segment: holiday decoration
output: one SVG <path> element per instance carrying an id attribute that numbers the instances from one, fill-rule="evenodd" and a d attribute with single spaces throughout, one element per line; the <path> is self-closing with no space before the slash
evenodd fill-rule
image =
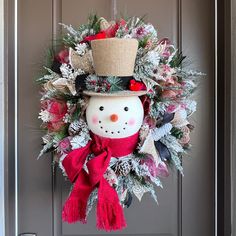
<path id="1" fill-rule="evenodd" d="M 196 87 L 196 78 L 204 74 L 185 69 L 182 63 L 185 58 L 167 39 L 158 40 L 156 29 L 150 24 L 137 17 L 108 22 L 105 18 L 95 16 L 90 17 L 87 24 L 81 25 L 75 30 L 72 26 L 62 25 L 68 32 L 63 38 L 61 49 L 52 56 L 50 65 L 45 67 L 46 72 L 38 81 L 42 86 L 41 110 L 38 117 L 43 121 L 42 126 L 46 131 L 40 156 L 48 152 L 52 152 L 54 157 L 54 164 L 58 163 L 62 170 L 72 184 L 72 189 L 63 207 L 62 217 L 65 222 L 74 223 L 78 221 L 85 223 L 90 210 L 96 204 L 97 228 L 108 231 L 122 229 L 127 226 L 122 208 L 131 206 L 134 195 L 141 201 L 143 195 L 148 192 L 157 203 L 156 187 L 162 187 L 161 178 L 168 177 L 171 167 L 176 167 L 183 175 L 182 158 L 190 145 L 190 135 L 194 127 L 190 123 L 190 117 L 196 109 L 196 102 L 190 98 Z"/>

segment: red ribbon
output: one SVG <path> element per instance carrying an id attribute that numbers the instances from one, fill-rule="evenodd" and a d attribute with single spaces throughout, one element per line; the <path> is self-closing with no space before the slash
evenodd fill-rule
<path id="1" fill-rule="evenodd" d="M 73 189 L 64 205 L 62 214 L 63 220 L 69 223 L 74 223 L 77 221 L 81 221 L 82 223 L 86 223 L 86 209 L 89 196 L 93 190 L 97 187 L 98 189 L 97 218 L 97 228 L 107 230 L 105 231 L 115 230 L 119 230 L 127 226 L 124 216 L 123 209 L 120 203 L 119 198 L 115 189 L 111 187 L 107 181 L 103 176 L 106 171 L 110 161 L 111 157 L 118 157 L 125 156 L 133 152 L 137 146 L 138 138 L 138 133 L 135 134 L 126 138 L 115 139 L 105 138 L 92 134 L 92 140 L 85 147 L 74 150 L 67 155 L 63 161 L 62 164 L 70 180 L 74 185 Z M 87 162 L 88 174 L 83 168 L 85 162 L 87 157 L 91 152 L 96 156 Z"/>
<path id="2" fill-rule="evenodd" d="M 90 42 L 91 41 L 101 39 L 105 39 L 106 37 L 106 35 L 105 31 L 100 31 L 100 32 L 94 35 L 90 35 L 84 38 L 80 43 Z"/>

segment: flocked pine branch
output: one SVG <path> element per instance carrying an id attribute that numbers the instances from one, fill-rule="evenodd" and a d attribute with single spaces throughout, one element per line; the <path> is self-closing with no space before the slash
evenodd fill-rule
<path id="1" fill-rule="evenodd" d="M 171 135 L 167 135 L 160 139 L 160 140 L 169 150 L 171 154 L 171 159 L 176 168 L 179 170 L 182 175 L 183 175 L 183 169 L 180 157 L 181 154 L 184 153 L 184 150 L 182 146 L 181 146 L 176 138 L 177 137 L 175 137 Z"/>
<path id="2" fill-rule="evenodd" d="M 60 78 L 59 74 L 56 73 L 49 68 L 48 67 L 44 67 L 44 68 L 47 72 L 48 73 L 44 75 L 36 80 L 39 84 L 42 84 L 54 79 Z"/>

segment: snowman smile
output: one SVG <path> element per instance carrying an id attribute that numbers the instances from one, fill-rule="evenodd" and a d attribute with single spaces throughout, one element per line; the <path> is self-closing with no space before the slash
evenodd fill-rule
<path id="1" fill-rule="evenodd" d="M 111 134 L 112 135 L 116 134 L 120 134 L 121 132 L 126 130 L 128 123 L 129 122 L 125 122 L 125 126 L 118 130 L 113 131 L 115 130 L 110 130 L 106 127 L 103 126 L 102 121 L 99 120 L 100 128 L 101 130 L 107 134 Z"/>

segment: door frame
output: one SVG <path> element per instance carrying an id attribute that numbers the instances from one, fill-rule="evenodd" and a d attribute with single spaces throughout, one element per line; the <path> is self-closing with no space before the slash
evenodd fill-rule
<path id="1" fill-rule="evenodd" d="M 231 114 L 232 112 L 231 119 L 231 148 L 232 146 L 231 155 L 231 195 L 231 207 L 230 205 L 231 213 L 230 212 L 231 216 L 232 227 L 231 225 L 232 235 L 235 236 L 236 234 L 236 182 L 236 135 L 236 99 L 235 95 L 236 87 L 236 80 L 235 82 L 236 74 L 236 67 L 233 65 L 236 65 L 236 20 L 235 22 L 236 16 L 236 1 L 234 0 L 233 0 L 231 4 L 231 20 L 232 18 L 231 27 L 231 53 L 232 51 L 231 58 L 231 64 L 232 66 L 231 71 L 231 75 L 230 79 L 231 83 L 231 104 L 232 102 L 231 109 Z"/>
<path id="2" fill-rule="evenodd" d="M 236 235 L 235 226 L 236 218 L 235 211 L 236 207 L 235 206 L 236 202 L 235 200 L 236 194 L 234 185 L 236 184 L 236 164 L 235 160 L 236 150 L 235 146 L 236 144 L 235 136 L 236 130 L 236 103 L 234 93 L 236 87 L 236 83 L 234 80 L 236 69 L 234 65 L 236 61 L 236 53 L 235 49 L 236 43 L 236 36 L 234 31 L 236 24 L 235 20 L 236 14 L 236 0 L 217 0 L 217 23 L 216 27 L 217 33 L 217 61 L 216 59 L 217 67 L 217 85 L 216 92 L 217 96 L 216 113 L 216 134 L 217 138 L 216 142 L 217 166 L 217 173 L 216 177 L 217 181 L 217 227 L 217 234 L 227 236 Z"/>
<path id="3" fill-rule="evenodd" d="M 236 182 L 236 162 L 233 157 L 236 156 L 236 140 L 234 135 L 236 132 L 236 100 L 232 92 L 236 90 L 236 83 L 233 78 L 236 74 L 236 68 L 232 67 L 236 60 L 236 34 L 232 29 L 236 29 L 236 11 L 236 0 L 213 0 L 216 6 L 215 10 L 216 30 L 216 53 L 215 57 L 216 65 L 216 114 L 215 124 L 216 144 L 216 154 L 215 152 L 216 167 L 215 171 L 216 185 L 215 200 L 216 198 L 216 230 L 215 235 L 222 235 L 227 236 L 231 235 L 231 229 L 236 233 L 232 222 L 236 222 L 236 201 L 232 201 L 236 196 L 236 189 L 233 187 Z M 15 123 L 17 118 L 17 56 L 17 20 L 17 0 L 0 0 L 0 110 L 1 114 L 5 114 L 0 116 L 0 126 L 1 130 L 0 135 L 0 234 L 5 235 L 17 235 L 17 224 L 16 220 L 17 212 L 17 149 L 16 144 L 17 135 Z"/>
<path id="4" fill-rule="evenodd" d="M 17 223 L 16 219 L 17 213 L 17 180 L 16 176 L 17 170 L 17 148 L 16 146 L 17 134 L 15 125 L 17 120 L 17 105 L 15 106 L 17 102 L 17 88 L 16 84 L 17 78 L 17 49 L 17 26 L 16 22 L 17 10 L 17 0 L 0 0 L 0 115 L 0 130 L 1 128 L 0 137 L 0 235 L 17 235 Z"/>
<path id="5" fill-rule="evenodd" d="M 4 114 L 4 100 L 5 102 L 4 95 L 4 84 L 4 76 L 5 72 L 4 63 L 4 46 L 3 48 L 4 42 L 4 29 L 5 31 L 4 22 L 4 1 L 0 0 L 0 114 Z M 0 175 L 1 173 L 0 180 L 0 234 L 3 235 L 5 234 L 5 226 L 4 228 L 5 222 L 5 218 L 4 203 L 5 199 L 4 192 L 4 180 L 5 182 L 4 175 L 4 158 L 2 158 L 4 155 L 4 150 L 5 152 L 4 146 L 5 132 L 0 132 Z M 5 129 L 4 121 L 5 123 L 5 116 L 0 116 L 0 125 L 1 131 Z"/>

